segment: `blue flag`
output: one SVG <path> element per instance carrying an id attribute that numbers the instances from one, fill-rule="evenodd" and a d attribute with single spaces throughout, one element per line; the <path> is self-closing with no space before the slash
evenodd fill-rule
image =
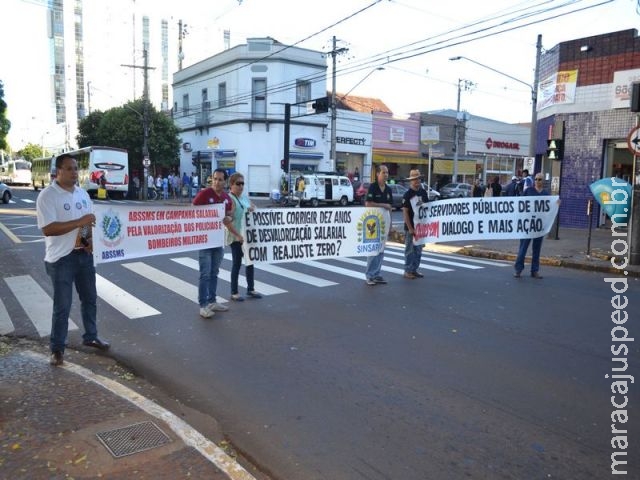
<path id="1" fill-rule="evenodd" d="M 612 218 L 616 215 L 615 221 L 618 223 L 623 223 L 627 222 L 627 217 L 631 209 L 631 203 L 632 189 L 630 183 L 618 178 L 605 178 L 592 183 L 589 187 L 596 200 L 601 206 L 603 210 L 608 216 Z M 615 180 L 615 187 L 613 184 Z"/>

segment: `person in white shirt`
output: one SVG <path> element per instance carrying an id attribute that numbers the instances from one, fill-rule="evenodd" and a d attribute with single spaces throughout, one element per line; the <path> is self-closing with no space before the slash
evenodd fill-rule
<path id="1" fill-rule="evenodd" d="M 36 204 L 37 222 L 45 237 L 45 267 L 53 286 L 53 299 L 52 326 L 50 340 L 51 358 L 50 363 L 55 366 L 62 365 L 68 332 L 68 321 L 72 303 L 74 282 L 81 304 L 81 311 L 84 330 L 83 339 L 84 345 L 106 350 L 110 347 L 109 343 L 99 339 L 96 322 L 96 302 L 97 298 L 95 269 L 93 261 L 91 228 L 95 225 L 96 219 L 93 213 L 93 205 L 86 191 L 77 186 L 78 170 L 76 159 L 67 153 L 56 157 L 56 179 L 38 195 Z"/>

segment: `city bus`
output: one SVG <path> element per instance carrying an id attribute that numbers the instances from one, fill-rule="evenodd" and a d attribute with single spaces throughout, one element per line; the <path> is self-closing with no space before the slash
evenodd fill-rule
<path id="1" fill-rule="evenodd" d="M 39 158 L 33 160 L 31 168 L 33 187 L 36 192 L 40 188 L 44 188 L 49 185 L 56 175 L 55 156 Z"/>
<path id="2" fill-rule="evenodd" d="M 0 166 L 0 182 L 12 185 L 20 185 L 29 186 L 32 184 L 31 167 L 31 163 L 22 159 L 17 160 L 10 160 Z"/>
<path id="3" fill-rule="evenodd" d="M 129 188 L 129 173 L 128 154 L 127 150 L 113 147 L 95 146 L 91 146 L 63 153 L 71 155 L 76 159 L 78 166 L 78 184 L 88 192 L 91 197 L 96 197 L 99 185 L 104 177 L 104 186 L 108 192 L 110 198 L 125 198 Z"/>

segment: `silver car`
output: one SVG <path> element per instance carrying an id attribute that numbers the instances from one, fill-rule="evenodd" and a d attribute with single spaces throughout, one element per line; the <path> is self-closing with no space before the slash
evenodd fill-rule
<path id="1" fill-rule="evenodd" d="M 454 198 L 471 197 L 473 189 L 472 185 L 465 183 L 449 183 L 440 189 L 440 194 L 442 198 Z"/>
<path id="2" fill-rule="evenodd" d="M 5 184 L 0 182 L 0 197 L 2 201 L 2 203 L 6 204 L 9 203 L 9 202 L 12 197 L 12 193 L 10 188 Z"/>

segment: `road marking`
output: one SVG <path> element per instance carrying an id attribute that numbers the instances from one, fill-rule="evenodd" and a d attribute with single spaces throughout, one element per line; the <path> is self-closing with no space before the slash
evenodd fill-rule
<path id="1" fill-rule="evenodd" d="M 495 261 L 478 259 L 474 257 L 465 256 L 463 255 L 446 254 L 432 253 L 430 252 L 426 255 L 444 258 L 457 258 L 465 262 L 469 262 L 492 266 L 503 267 L 507 267 L 512 265 L 511 262 L 502 261 L 496 260 Z"/>
<path id="2" fill-rule="evenodd" d="M 29 275 L 6 277 L 5 281 L 35 327 L 40 337 L 49 336 L 51 329 L 51 319 L 53 307 L 53 301 L 37 282 Z M 78 330 L 77 326 L 70 317 L 68 330 Z"/>
<path id="3" fill-rule="evenodd" d="M 10 240 L 11 240 L 15 243 L 20 243 L 22 242 L 20 238 L 16 236 L 13 232 L 2 223 L 0 223 L 0 230 L 8 236 Z"/>
<path id="4" fill-rule="evenodd" d="M 19 199 L 23 202 L 31 204 L 37 203 L 33 200 L 29 199 Z"/>
<path id="5" fill-rule="evenodd" d="M 150 316 L 160 314 L 161 312 L 140 300 L 100 275 L 96 275 L 96 286 L 98 295 L 112 307 L 119 311 L 130 319 L 141 318 Z"/>
<path id="6" fill-rule="evenodd" d="M 314 276 L 288 269 L 276 265 L 264 263 L 266 264 L 254 264 L 255 268 L 272 274 L 282 276 L 288 279 L 318 287 L 325 287 L 339 284 L 337 283 Z"/>
<path id="7" fill-rule="evenodd" d="M 95 373 L 83 367 L 65 360 L 64 364 L 58 368 L 64 369 L 74 373 L 94 383 L 128 401 L 148 414 L 168 425 L 173 431 L 185 444 L 196 450 L 205 458 L 228 476 L 232 480 L 257 480 L 252 475 L 214 443 L 209 440 L 183 420 L 139 393 L 113 380 Z M 23 351 L 20 355 L 48 363 L 48 357 L 32 351 Z"/>
<path id="8" fill-rule="evenodd" d="M 288 291 L 259 281 L 254 281 L 254 286 L 257 291 L 264 295 L 271 295 L 285 293 Z M 197 271 L 199 270 L 199 261 L 189 257 L 179 257 L 170 259 L 177 263 Z M 228 282 L 231 282 L 231 272 L 220 268 L 218 278 Z M 239 283 L 244 282 L 246 285 L 246 277 L 242 275 L 239 275 Z"/>
<path id="9" fill-rule="evenodd" d="M 426 262 L 436 263 L 440 263 L 446 265 L 455 266 L 460 268 L 473 269 L 481 269 L 485 267 L 458 262 L 454 262 L 449 260 L 442 260 L 431 258 L 428 256 L 423 255 L 421 258 L 421 264 L 422 268 L 429 269 L 437 271 L 453 271 L 450 269 L 448 269 L 430 265 Z M 404 253 L 394 252 L 389 252 L 390 255 L 400 256 L 404 257 Z M 395 261 L 397 260 L 388 259 L 391 261 Z"/>
<path id="10" fill-rule="evenodd" d="M 357 272 L 344 268 L 332 265 L 325 264 L 318 261 L 312 260 L 307 260 L 305 261 L 301 261 L 298 263 L 305 265 L 332 272 L 359 279 L 361 280 L 364 279 L 364 272 Z"/>
<path id="11" fill-rule="evenodd" d="M 198 287 L 146 264 L 142 262 L 123 263 L 122 266 L 137 274 L 142 276 L 146 279 L 151 281 L 182 296 L 192 302 L 198 303 Z"/>
<path id="12" fill-rule="evenodd" d="M 7 310 L 4 304 L 0 298 L 0 335 L 5 335 L 14 331 L 15 329 L 12 323 Z"/>

